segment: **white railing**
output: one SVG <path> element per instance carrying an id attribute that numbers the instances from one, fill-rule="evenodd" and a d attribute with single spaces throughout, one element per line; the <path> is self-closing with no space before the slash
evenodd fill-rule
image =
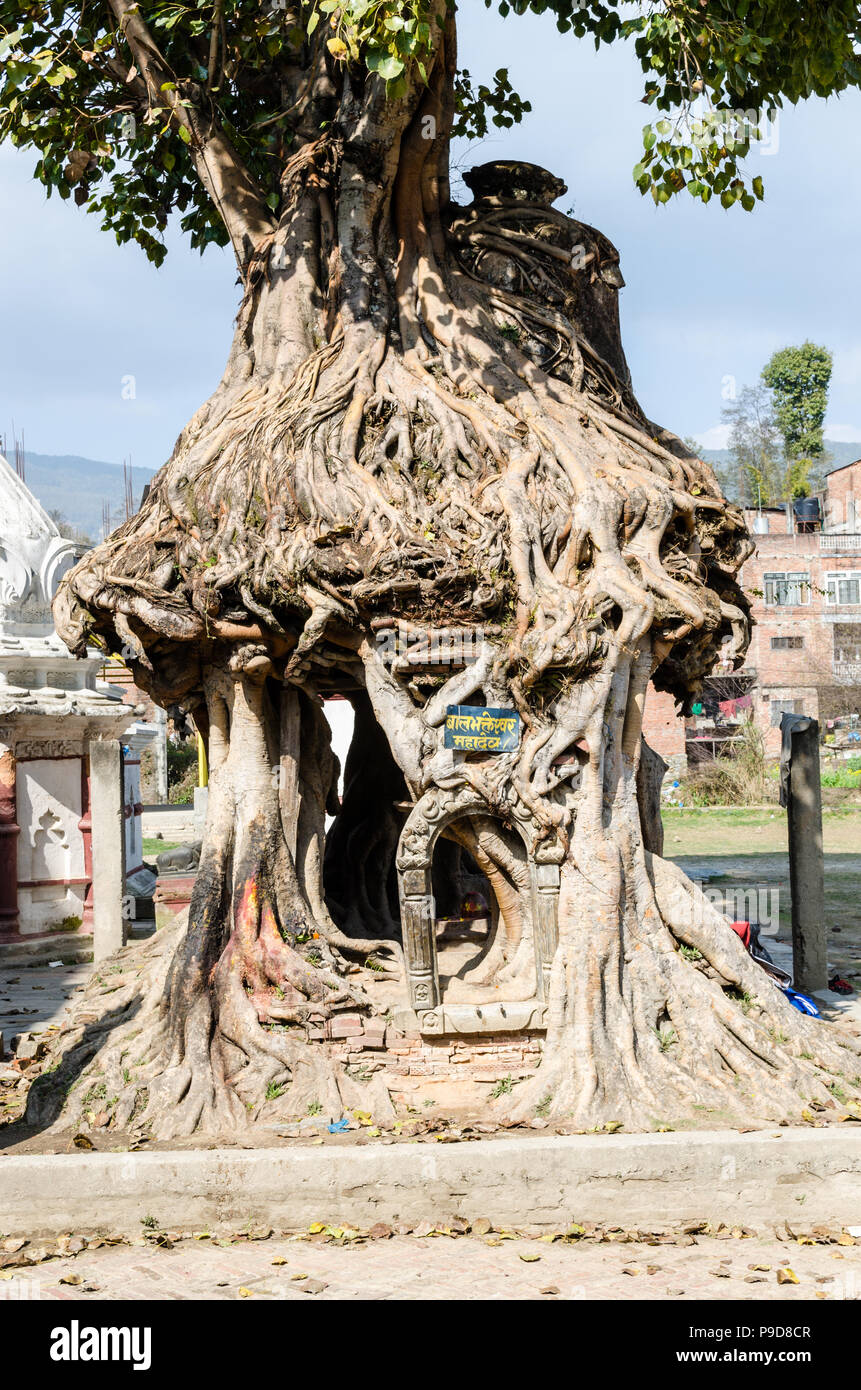
<path id="1" fill-rule="evenodd" d="M 861 681 L 861 661 L 851 661 L 849 662 L 834 662 L 833 667 L 834 676 L 838 679 Z"/>
<path id="2" fill-rule="evenodd" d="M 861 553 L 861 534 L 845 533 L 820 533 L 820 551 L 828 552 L 841 551 Z"/>

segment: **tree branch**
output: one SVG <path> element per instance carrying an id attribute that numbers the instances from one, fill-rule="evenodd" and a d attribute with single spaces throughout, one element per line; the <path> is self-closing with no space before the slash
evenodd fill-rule
<path id="1" fill-rule="evenodd" d="M 180 96 L 177 78 L 153 39 L 135 0 L 108 0 L 144 82 L 149 105 L 169 106 L 178 125 L 188 131 L 190 152 L 199 177 L 226 227 L 241 273 L 245 270 L 257 243 L 273 231 L 273 221 L 260 188 L 211 113 L 201 109 L 189 91 L 190 83 L 185 82 Z"/>

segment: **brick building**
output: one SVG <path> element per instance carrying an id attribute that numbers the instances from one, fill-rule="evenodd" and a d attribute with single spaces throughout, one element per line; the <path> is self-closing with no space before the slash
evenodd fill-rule
<path id="1" fill-rule="evenodd" d="M 754 626 L 745 664 L 740 673 L 718 672 L 706 682 L 703 698 L 686 721 L 678 717 L 670 697 L 649 689 L 643 729 L 648 742 L 677 770 L 686 758 L 691 761 L 714 756 L 725 742 L 736 737 L 738 724 L 752 714 L 765 736 L 767 752 L 778 753 L 780 716 L 785 711 L 809 713 L 824 723 L 845 718 L 861 710 L 861 464 L 860 460 L 829 472 L 824 493 L 799 505 L 748 511 L 745 516 L 757 548 L 741 571 L 741 583 L 752 604 Z"/>

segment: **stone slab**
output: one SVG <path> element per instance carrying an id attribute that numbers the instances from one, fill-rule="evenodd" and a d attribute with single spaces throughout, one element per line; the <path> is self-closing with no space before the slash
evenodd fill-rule
<path id="1" fill-rule="evenodd" d="M 510 1137 L 444 1145 L 413 1144 L 118 1153 L 95 1152 L 51 1155 L 0 1155 L 0 1205 L 5 1231 L 30 1236 L 100 1230 L 139 1235 L 142 1220 L 156 1209 L 173 1229 L 196 1230 L 258 1222 L 297 1230 L 318 1219 L 357 1226 L 485 1215 L 497 1226 L 556 1229 L 572 1220 L 652 1227 L 700 1219 L 758 1226 L 861 1225 L 861 1132 L 786 1128 L 741 1134 L 735 1131 L 639 1135 Z"/>

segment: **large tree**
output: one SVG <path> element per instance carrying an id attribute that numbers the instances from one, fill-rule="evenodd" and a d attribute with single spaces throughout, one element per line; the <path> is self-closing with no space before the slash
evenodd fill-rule
<path id="1" fill-rule="evenodd" d="M 832 367 L 832 356 L 827 348 L 805 341 L 802 345 L 786 347 L 774 353 L 762 371 L 762 380 L 773 393 L 775 418 L 783 438 L 783 452 L 788 465 L 785 482 L 785 492 L 788 499 L 809 495 L 811 484 L 821 485 L 821 477 L 810 478 L 811 471 L 824 454 L 824 425 Z"/>
<path id="2" fill-rule="evenodd" d="M 741 659 L 749 616 L 735 577 L 750 548 L 740 512 L 724 500 L 708 467 L 640 410 L 618 336 L 619 256 L 605 236 L 553 207 L 565 186 L 538 166 L 496 162 L 466 176 L 473 202 L 457 207 L 449 191 L 449 138 L 521 110 L 504 74 L 478 92 L 456 66 L 454 7 L 437 0 L 285 1 L 266 10 L 245 0 L 84 0 L 83 5 L 0 3 L 6 48 L 4 132 L 39 150 L 38 176 L 161 259 L 160 233 L 176 207 L 195 244 L 230 240 L 239 270 L 242 303 L 223 381 L 183 431 L 138 513 L 72 571 L 56 602 L 57 627 L 75 652 L 96 640 L 126 651 L 139 683 L 206 733 L 212 775 L 206 838 L 186 931 L 157 938 L 133 979 L 112 981 L 101 1020 L 78 1020 L 55 1083 L 86 1063 L 104 1077 L 118 1125 L 142 1112 L 161 1135 L 244 1123 L 247 1115 L 302 1113 L 304 1097 L 343 1094 L 343 1078 L 306 1026 L 342 1008 L 370 1007 L 351 961 L 392 940 L 398 925 L 388 882 L 404 802 L 463 795 L 470 810 L 451 829 L 450 874 L 479 869 L 493 887 L 501 925 L 482 974 L 516 975 L 534 925 L 523 889 L 526 851 L 514 827 L 528 818 L 546 860 L 560 865 L 559 938 L 551 973 L 546 1047 L 538 1073 L 505 1102 L 520 1117 L 541 1105 L 582 1125 L 649 1124 L 701 1108 L 783 1117 L 859 1068 L 825 1026 L 800 1016 L 766 980 L 721 917 L 659 850 L 641 757 L 641 716 L 649 678 L 687 707 L 724 644 Z M 552 11 L 563 35 L 632 40 L 645 74 L 645 100 L 665 114 L 647 128 L 634 180 L 660 203 L 679 192 L 753 206 L 738 165 L 749 138 L 733 114 L 859 84 L 857 5 L 708 1 L 640 5 L 502 0 L 501 12 Z M 442 746 L 445 706 L 470 701 L 519 710 L 524 736 L 516 752 L 454 760 Z M 346 695 L 358 711 L 345 798 L 325 855 L 325 819 L 335 770 L 319 697 Z M 396 626 L 420 649 L 432 627 L 451 634 L 444 664 L 403 653 L 386 638 Z"/>

